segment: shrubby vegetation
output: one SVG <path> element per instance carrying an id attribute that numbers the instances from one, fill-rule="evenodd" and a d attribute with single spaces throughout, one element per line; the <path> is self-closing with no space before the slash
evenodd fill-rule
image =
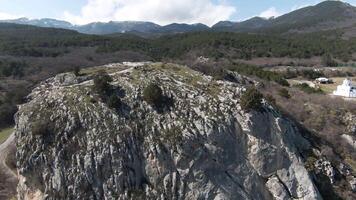
<path id="1" fill-rule="evenodd" d="M 333 33 L 325 32 L 294 35 L 279 36 L 274 34 L 259 34 L 216 32 L 198 32 L 175 35 L 170 35 L 152 39 L 146 39 L 131 35 L 105 36 L 97 36 L 80 34 L 76 32 L 67 30 L 47 28 L 40 28 L 18 25 L 0 24 L 0 51 L 15 56 L 50 57 L 58 57 L 70 52 L 72 47 L 96 47 L 98 53 L 104 53 L 128 50 L 137 52 L 141 52 L 157 60 L 164 58 L 178 58 L 191 51 L 199 51 L 202 55 L 213 58 L 227 58 L 250 59 L 256 57 L 280 57 L 309 58 L 313 56 L 325 56 L 327 64 L 333 64 L 334 58 L 346 61 L 351 59 L 352 53 L 356 51 L 356 39 L 344 40 L 339 37 L 330 37 Z"/>
<path id="2" fill-rule="evenodd" d="M 256 57 L 282 57 L 305 58 L 310 58 L 313 56 L 322 56 L 327 54 L 342 60 L 350 60 L 351 56 L 350 52 L 355 51 L 356 40 L 346 40 L 331 38 L 325 33 L 318 33 L 299 35 L 286 36 L 282 37 L 276 35 L 237 33 L 211 32 L 197 32 L 170 36 L 166 36 L 152 40 L 137 40 L 123 42 L 121 38 L 115 39 L 111 42 L 100 46 L 98 52 L 108 52 L 131 49 L 138 49 L 156 59 L 167 58 L 178 58 L 190 51 L 198 50 L 201 54 L 208 57 L 217 58 L 225 57 L 243 59 L 250 59 Z"/>
<path id="3" fill-rule="evenodd" d="M 145 89 L 144 87 L 143 94 L 143 98 L 147 103 L 151 105 L 159 107 L 162 102 L 163 102 L 163 98 L 164 98 L 162 90 L 158 85 L 154 83 L 150 83 Z"/>
<path id="4" fill-rule="evenodd" d="M 254 110 L 259 111 L 262 107 L 262 101 L 263 95 L 254 87 L 250 87 L 245 91 L 241 97 L 241 99 L 240 104 L 242 109 L 248 112 L 252 110 Z"/>
<path id="5" fill-rule="evenodd" d="M 46 117 L 40 117 L 42 118 L 35 120 L 36 121 L 32 122 L 31 131 L 33 135 L 40 136 L 46 136 L 44 135 L 49 134 L 53 132 L 54 132 L 55 126 L 54 128 L 54 123 L 52 122 L 48 116 L 44 116 Z"/>
<path id="6" fill-rule="evenodd" d="M 315 79 L 320 77 L 324 77 L 326 75 L 322 72 L 320 71 L 310 70 L 312 69 L 292 70 L 294 71 L 287 69 L 285 72 L 279 73 L 282 74 L 284 78 L 289 79 L 298 77 L 302 77 L 309 80 L 315 80 Z"/>
<path id="7" fill-rule="evenodd" d="M 341 155 L 345 158 L 354 158 L 356 155 L 353 149 L 349 147 L 341 137 L 341 135 L 346 133 L 347 123 L 345 123 L 345 117 L 349 112 L 356 116 L 356 106 L 354 102 L 350 101 L 346 101 L 340 98 L 326 98 L 324 94 L 314 93 L 308 93 L 303 91 L 297 87 L 292 87 L 288 89 L 290 95 L 294 97 L 287 100 L 279 95 L 279 91 L 282 87 L 271 82 L 266 82 L 264 90 L 261 90 L 265 96 L 270 95 L 276 100 L 279 110 L 290 118 L 295 120 L 305 131 L 309 132 L 307 137 L 314 137 L 313 141 L 317 142 L 318 140 L 327 141 L 328 144 L 331 145 L 332 149 L 327 148 L 323 145 L 320 146 L 320 150 L 332 161 L 336 156 L 335 153 Z"/>
<path id="8" fill-rule="evenodd" d="M 120 108 L 121 104 L 121 100 L 120 99 L 116 94 L 112 94 L 112 96 L 111 94 L 107 101 L 108 106 L 113 109 L 117 109 Z"/>
<path id="9" fill-rule="evenodd" d="M 326 53 L 328 54 L 324 54 L 322 58 L 322 62 L 325 66 L 330 67 L 334 67 L 338 66 L 338 64 L 333 58 L 330 54 Z"/>
<path id="10" fill-rule="evenodd" d="M 121 100 L 117 94 L 116 95 L 117 90 L 109 83 L 112 82 L 112 78 L 104 71 L 99 71 L 97 75 L 94 77 L 94 81 L 93 90 L 96 94 L 98 94 L 101 99 L 107 104 L 109 108 L 116 109 L 116 110 L 120 108 L 122 104 Z"/>
<path id="11" fill-rule="evenodd" d="M 303 84 L 298 84 L 294 86 L 298 88 L 302 91 L 309 94 L 316 93 L 321 94 L 324 92 L 319 88 L 315 88 L 311 87 L 306 83 L 301 83 Z"/>
<path id="12" fill-rule="evenodd" d="M 26 63 L 24 62 L 8 61 L 4 60 L 0 60 L 0 77 L 8 77 L 12 76 L 18 78 L 24 76 L 24 69 L 28 67 Z"/>
<path id="13" fill-rule="evenodd" d="M 93 89 L 100 97 L 105 99 L 112 94 L 112 87 L 110 84 L 110 83 L 112 80 L 112 78 L 104 71 L 100 71 L 94 78 L 94 82 Z"/>
<path id="14" fill-rule="evenodd" d="M 291 95 L 290 95 L 288 90 L 284 88 L 280 88 L 282 89 L 279 89 L 278 94 L 282 97 L 287 99 L 291 98 Z"/>
<path id="15" fill-rule="evenodd" d="M 289 86 L 289 84 L 286 79 L 282 78 L 284 77 L 278 73 L 270 71 L 265 70 L 259 67 L 245 64 L 236 64 L 234 65 L 229 67 L 229 70 L 235 71 L 241 74 L 249 76 L 255 76 L 264 80 L 273 81 L 283 86 Z"/>
<path id="16" fill-rule="evenodd" d="M 14 115 L 17 111 L 17 104 L 19 104 L 23 103 L 24 98 L 27 93 L 28 93 L 28 89 L 21 85 L 20 86 L 16 86 L 13 90 L 8 92 L 1 98 L 1 95 L 0 98 L 0 128 L 4 128 L 14 123 Z"/>

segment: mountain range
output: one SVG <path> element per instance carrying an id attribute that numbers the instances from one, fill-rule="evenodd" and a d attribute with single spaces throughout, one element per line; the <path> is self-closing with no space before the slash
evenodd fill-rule
<path id="1" fill-rule="evenodd" d="M 165 34 L 182 33 L 200 31 L 217 31 L 240 32 L 265 32 L 265 31 L 282 33 L 291 32 L 311 32 L 334 29 L 340 29 L 355 30 L 356 24 L 356 7 L 340 1 L 325 1 L 314 6 L 305 7 L 291 12 L 276 18 L 272 18 L 268 19 L 259 17 L 254 17 L 245 21 L 238 22 L 226 21 L 219 22 L 211 27 L 203 24 L 181 24 L 175 23 L 163 26 L 151 22 L 137 21 L 124 21 L 118 22 L 114 21 L 106 22 L 95 22 L 84 25 L 74 25 L 68 22 L 59 20 L 46 18 L 40 19 L 31 19 L 23 18 L 11 20 L 4 20 L 0 21 L 9 23 L 22 24 L 44 27 L 59 28 L 75 30 L 81 33 L 101 35 L 119 33 L 134 33 L 139 35 L 148 34 Z"/>

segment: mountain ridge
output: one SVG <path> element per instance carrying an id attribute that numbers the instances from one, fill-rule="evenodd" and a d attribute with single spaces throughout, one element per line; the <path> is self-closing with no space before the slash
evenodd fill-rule
<path id="1" fill-rule="evenodd" d="M 210 27 L 200 23 L 196 24 L 174 23 L 162 26 L 152 22 L 138 21 L 121 21 L 95 22 L 83 25 L 74 25 L 66 21 L 46 18 L 40 19 L 32 19 L 22 18 L 11 20 L 1 20 L 0 22 L 4 22 L 31 25 L 43 27 L 61 28 L 75 30 L 81 33 L 103 35 L 107 34 L 122 33 L 149 34 L 166 34 L 183 33 L 201 31 L 217 31 L 240 32 L 265 32 L 265 31 L 282 33 L 289 32 L 313 32 L 317 31 L 344 28 L 349 29 L 353 27 L 356 21 L 356 7 L 344 2 L 336 1 L 325 1 L 313 6 L 308 6 L 285 14 L 276 18 L 267 19 L 256 16 L 244 21 L 237 22 L 229 21 L 221 21 Z"/>

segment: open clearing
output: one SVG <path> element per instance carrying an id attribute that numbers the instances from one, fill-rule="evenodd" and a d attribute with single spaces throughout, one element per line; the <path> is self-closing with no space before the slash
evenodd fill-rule
<path id="1" fill-rule="evenodd" d="M 0 144 L 4 142 L 9 137 L 13 131 L 13 130 L 12 126 L 11 128 L 8 128 L 0 130 Z"/>
<path id="2" fill-rule="evenodd" d="M 332 77 L 331 79 L 335 82 L 332 84 L 320 84 L 320 88 L 326 93 L 329 94 L 333 93 L 334 90 L 336 90 L 337 86 L 342 84 L 342 83 L 345 79 L 345 77 Z M 353 82 L 353 84 L 356 84 L 356 77 L 349 77 Z"/>
<path id="3" fill-rule="evenodd" d="M 303 83 L 307 83 L 310 87 L 319 86 L 321 90 L 327 94 L 331 94 L 336 90 L 337 86 L 342 84 L 345 79 L 345 77 L 332 77 L 329 79 L 333 80 L 333 83 L 331 84 L 316 84 L 315 82 L 307 80 L 299 79 L 289 79 L 288 82 L 292 85 L 300 84 Z M 353 77 L 349 77 L 349 80 L 350 78 L 355 86 L 356 84 L 356 78 L 355 76 Z"/>

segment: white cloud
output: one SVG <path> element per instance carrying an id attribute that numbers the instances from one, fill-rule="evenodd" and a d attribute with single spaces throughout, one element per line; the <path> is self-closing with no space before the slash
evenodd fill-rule
<path id="1" fill-rule="evenodd" d="M 0 10 L 0 20 L 15 19 L 23 17 L 24 16 L 19 15 L 15 15 L 7 13 L 1 12 Z"/>
<path id="2" fill-rule="evenodd" d="M 262 12 L 261 12 L 259 16 L 265 18 L 277 17 L 281 15 L 281 13 L 277 11 L 278 10 L 274 7 L 270 7 L 270 8 Z"/>
<path id="3" fill-rule="evenodd" d="M 79 16 L 65 11 L 62 18 L 75 24 L 84 24 L 97 21 L 107 22 L 111 20 L 116 21 L 149 21 L 164 25 L 175 22 L 180 23 L 204 23 L 208 25 L 212 25 L 222 20 L 228 20 L 232 14 L 237 10 L 233 7 L 228 5 L 221 1 L 217 4 L 210 0 L 88 0 L 87 4 L 82 8 Z"/>

